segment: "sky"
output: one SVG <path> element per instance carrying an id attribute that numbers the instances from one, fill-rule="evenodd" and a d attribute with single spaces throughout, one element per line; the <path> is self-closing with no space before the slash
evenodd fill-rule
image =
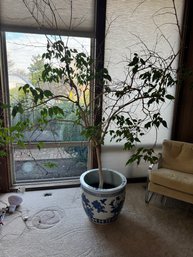
<path id="1" fill-rule="evenodd" d="M 17 70 L 21 70 L 27 72 L 28 72 L 28 68 L 30 65 L 32 56 L 35 55 L 35 56 L 39 54 L 42 55 L 46 50 L 46 44 L 47 40 L 45 35 L 33 34 L 23 33 L 19 33 L 7 32 L 6 35 L 7 48 L 8 58 L 12 63 L 13 61 L 14 65 L 11 69 Z M 68 43 L 69 46 L 73 47 L 80 48 L 84 47 L 89 53 L 90 45 L 90 39 L 80 38 L 71 38 Z"/>

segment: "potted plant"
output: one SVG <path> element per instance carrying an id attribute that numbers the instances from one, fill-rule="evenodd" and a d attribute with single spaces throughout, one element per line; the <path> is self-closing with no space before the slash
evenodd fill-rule
<path id="1" fill-rule="evenodd" d="M 141 138 L 153 127 L 157 129 L 162 125 L 167 128 L 167 122 L 162 118 L 160 110 L 160 104 L 166 101 L 174 98 L 167 90 L 176 84 L 176 74 L 172 66 L 177 55 L 173 55 L 168 58 L 163 58 L 157 54 L 149 51 L 141 58 L 136 52 L 130 61 L 128 60 L 126 66 L 126 75 L 124 80 L 115 83 L 111 78 L 107 69 L 97 70 L 94 69 L 95 61 L 85 53 L 67 47 L 61 39 L 54 42 L 48 41 L 47 50 L 42 56 L 44 63 L 44 67 L 41 80 L 47 84 L 51 83 L 56 86 L 54 91 L 39 86 L 35 87 L 27 84 L 18 89 L 25 94 L 27 101 L 27 106 L 22 102 L 15 104 L 12 108 L 12 113 L 13 117 L 24 114 L 27 109 L 28 114 L 31 110 L 37 110 L 38 116 L 38 122 L 41 124 L 47 124 L 50 120 L 64 117 L 64 109 L 58 106 L 58 102 L 68 102 L 73 105 L 75 117 L 74 124 L 81 127 L 81 134 L 90 141 L 91 146 L 96 152 L 98 165 L 98 169 L 90 170 L 81 175 L 80 180 L 82 191 L 82 200 L 84 208 L 90 220 L 96 223 L 108 223 L 114 221 L 120 212 L 123 205 L 125 195 L 126 179 L 123 175 L 116 171 L 104 169 L 101 162 L 101 147 L 104 143 L 105 137 L 108 133 L 115 142 L 123 141 L 125 150 L 135 149 L 137 143 L 140 143 Z M 19 138 L 18 143 L 22 145 L 22 131 L 33 127 L 33 123 L 27 115 L 24 120 L 17 122 L 9 131 L 9 136 L 12 141 Z M 135 161 L 139 163 L 141 159 L 151 162 L 154 162 L 157 158 L 152 149 L 136 148 L 136 152 L 131 156 L 127 163 L 128 164 Z M 93 110 L 98 108 L 97 104 L 99 99 L 103 99 L 103 105 L 101 105 L 102 117 L 100 122 L 96 122 L 96 118 L 93 114 Z M 90 93 L 94 88 L 95 83 L 100 83 L 98 86 L 102 87 L 101 94 L 96 95 L 94 91 L 90 99 Z M 57 85 L 61 85 L 62 91 L 57 91 Z"/>

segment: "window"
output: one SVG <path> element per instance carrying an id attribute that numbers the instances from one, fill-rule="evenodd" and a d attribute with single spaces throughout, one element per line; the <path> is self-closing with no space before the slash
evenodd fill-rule
<path id="1" fill-rule="evenodd" d="M 12 178 L 14 183 L 55 180 L 78 178 L 81 173 L 87 169 L 88 163 L 88 148 L 89 144 L 81 135 L 81 128 L 73 123 L 75 116 L 74 106 L 68 102 L 58 101 L 57 105 L 64 110 L 65 115 L 61 120 L 55 117 L 49 120 L 48 124 L 42 126 L 38 125 L 39 113 L 40 109 L 21 114 L 17 114 L 13 119 L 11 116 L 11 124 L 14 125 L 19 121 L 24 120 L 26 115 L 33 124 L 32 128 L 24 133 L 24 139 L 26 143 L 24 150 L 13 144 L 13 153 Z M 41 56 L 46 50 L 47 39 L 45 35 L 22 33 L 15 33 L 7 32 L 6 37 L 9 83 L 9 88 L 8 93 L 11 106 L 20 102 L 30 107 L 30 99 L 26 99 L 26 95 L 17 89 L 26 84 L 32 87 L 38 86 L 43 89 L 48 89 L 55 93 L 59 91 L 62 95 L 66 89 L 63 85 L 59 85 L 55 83 L 45 84 L 40 80 L 42 71 L 44 67 L 44 62 Z M 68 46 L 85 52 L 90 53 L 90 38 L 61 37 Z M 38 142 L 42 142 L 41 149 L 37 149 Z M 53 39 L 57 40 L 57 36 L 48 36 Z"/>
<path id="2" fill-rule="evenodd" d="M 180 39 L 175 14 L 177 11 L 178 25 L 182 25 L 182 20 L 184 1 L 178 0 L 173 1 L 169 0 L 164 1 L 160 0 L 154 1 L 114 1 L 107 1 L 106 22 L 107 33 L 105 41 L 105 62 L 108 67 L 109 72 L 113 79 L 124 82 L 127 71 L 125 68 L 125 63 L 136 53 L 146 59 L 146 53 L 149 51 L 156 51 L 161 56 L 169 56 L 172 52 L 172 50 L 177 53 Z M 116 142 L 116 149 L 115 147 L 115 143 L 110 141 L 108 137 L 106 137 L 105 144 L 103 148 L 103 161 L 104 167 L 111 163 L 113 169 L 120 169 L 129 177 L 145 177 L 147 172 L 147 164 L 133 165 L 124 166 L 128 159 L 128 154 L 126 151 L 122 151 L 122 141 L 119 146 Z M 163 112 L 162 117 L 167 121 L 168 129 L 163 128 L 159 128 L 159 133 L 153 129 L 144 137 L 142 137 L 142 145 L 146 145 L 153 146 L 155 137 L 156 138 L 158 147 L 161 147 L 162 140 L 171 137 L 171 132 L 173 116 L 173 111 L 174 105 L 171 103 L 162 107 Z M 170 93 L 174 93 L 175 89 L 173 87 Z M 178 64 L 176 58 L 176 68 Z M 119 159 L 115 158 L 119 155 Z"/>

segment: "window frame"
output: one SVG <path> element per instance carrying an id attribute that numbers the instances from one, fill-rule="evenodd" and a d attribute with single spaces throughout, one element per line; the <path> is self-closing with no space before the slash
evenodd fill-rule
<path id="1" fill-rule="evenodd" d="M 9 104 L 9 77 L 8 79 L 9 74 L 7 62 L 6 36 L 6 32 L 1 32 L 1 51 L 3 58 L 1 61 L 1 75 L 2 95 L 3 97 L 2 102 L 8 104 Z M 7 147 L 7 157 L 3 160 L 5 167 L 7 165 L 6 172 L 4 168 L 4 173 L 5 177 L 1 180 L 7 181 L 6 188 L 13 189 L 17 188 L 24 183 L 17 183 L 14 173 L 14 158 L 13 154 L 15 149 L 22 149 L 22 148 L 13 143 Z M 48 142 L 44 141 L 44 145 L 41 149 L 54 148 L 56 147 L 59 148 L 70 146 L 88 146 L 88 156 L 87 167 L 89 170 L 92 166 L 92 159 L 93 157 L 91 148 L 91 144 L 87 141 L 70 141 L 64 142 L 66 141 Z M 72 186 L 79 185 L 79 178 L 75 179 L 64 179 L 62 177 L 60 181 L 54 181 L 54 183 L 52 179 L 44 181 L 47 188 L 48 184 L 50 186 L 59 184 L 61 187 L 61 184 L 69 186 L 70 185 Z M 8 110 L 3 110 L 4 124 L 6 126 L 10 126 L 11 122 L 10 121 L 10 114 Z M 35 188 L 33 187 L 38 188 L 37 183 L 42 187 L 43 183 L 44 182 L 32 181 L 25 183 L 29 189 Z M 94 58 L 95 40 L 96 39 L 90 38 L 90 53 L 93 59 Z M 24 143 L 26 149 L 37 149 L 38 142 L 34 142 L 32 143 Z M 93 98 L 92 93 L 90 96 L 91 100 Z M 27 33 L 29 32 L 20 32 L 22 33 Z M 92 88 L 95 85 L 91 85 Z M 93 92 L 93 90 L 90 91 Z"/>

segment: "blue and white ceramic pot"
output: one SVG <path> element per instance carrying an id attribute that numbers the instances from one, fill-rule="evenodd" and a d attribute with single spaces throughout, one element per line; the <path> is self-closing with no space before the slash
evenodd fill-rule
<path id="1" fill-rule="evenodd" d="M 85 211 L 90 220 L 95 223 L 101 224 L 105 224 L 110 223 L 116 220 L 122 208 L 125 199 L 125 195 L 127 180 L 123 175 L 116 171 L 107 169 L 103 169 L 104 179 L 104 184 L 112 186 L 107 189 L 101 189 L 97 188 L 98 180 L 98 169 L 93 169 L 87 171 L 82 174 L 80 178 L 80 182 L 82 190 L 82 203 Z"/>

